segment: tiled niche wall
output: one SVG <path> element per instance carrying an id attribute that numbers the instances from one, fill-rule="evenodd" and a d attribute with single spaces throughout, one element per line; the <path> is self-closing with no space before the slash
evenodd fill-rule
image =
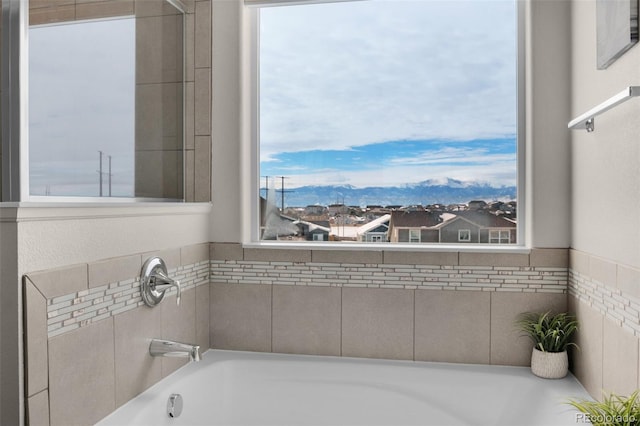
<path id="1" fill-rule="evenodd" d="M 576 250 L 570 250 L 569 286 L 569 308 L 577 314 L 581 327 L 577 334 L 576 342 L 581 349 L 572 351 L 573 370 L 575 375 L 594 398 L 601 399 L 603 391 L 621 394 L 629 394 L 640 387 L 639 347 L 640 343 L 640 270 Z"/>
<path id="2" fill-rule="evenodd" d="M 210 201 L 211 113 L 211 61 L 212 21 L 211 0 L 182 0 L 187 9 L 184 24 L 184 50 L 185 66 L 183 75 L 181 70 L 177 70 L 184 82 L 184 151 L 176 145 L 176 125 L 168 126 L 168 113 L 161 108 L 161 99 L 183 97 L 182 88 L 176 85 L 176 76 L 162 69 L 162 55 L 167 55 L 166 45 L 161 55 L 147 49 L 139 49 L 138 59 L 145 71 L 144 75 L 137 73 L 138 88 L 137 93 L 138 116 L 136 120 L 136 169 L 144 172 L 142 176 L 138 173 L 136 180 L 141 190 L 145 190 L 147 183 L 174 182 L 171 186 L 162 187 L 166 198 L 175 198 L 182 189 L 182 182 L 178 179 L 165 179 L 172 171 L 179 170 L 184 163 L 184 200 L 189 201 Z M 30 0 L 30 25 L 34 25 L 131 15 L 137 18 L 137 43 L 143 47 L 146 40 L 155 40 L 161 37 L 162 29 L 175 24 L 175 16 L 167 15 L 162 0 Z M 152 142 L 148 137 L 151 133 L 155 137 Z"/>
<path id="3" fill-rule="evenodd" d="M 58 269 L 29 273 L 24 276 L 25 330 L 25 387 L 28 424 L 66 425 L 71 424 L 93 424 L 185 363 L 183 359 L 153 358 L 148 355 L 149 342 L 154 337 L 199 344 L 204 352 L 209 346 L 209 244 L 199 244 L 156 253 L 144 253 Z M 176 305 L 175 291 L 154 309 L 144 306 L 139 291 L 139 275 L 143 263 L 147 258 L 158 255 L 166 261 L 170 276 L 180 280 L 183 287 L 180 307 Z"/>
<path id="4" fill-rule="evenodd" d="M 491 364 L 528 365 L 532 345 L 512 326 L 517 314 L 525 311 L 566 310 L 568 253 L 561 249 L 534 250 L 529 254 L 494 254 L 490 253 L 316 250 L 243 248 L 237 244 L 214 244 L 211 255 L 211 343 L 213 348 L 308 354 Z"/>

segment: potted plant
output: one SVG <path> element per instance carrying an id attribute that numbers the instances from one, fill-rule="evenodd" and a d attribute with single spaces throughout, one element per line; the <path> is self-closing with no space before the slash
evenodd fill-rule
<path id="1" fill-rule="evenodd" d="M 540 313 L 528 312 L 519 315 L 516 323 L 519 329 L 534 341 L 531 362 L 531 371 L 537 376 L 545 378 L 560 378 L 565 377 L 568 371 L 568 363 L 567 348 L 571 345 L 578 347 L 571 341 L 571 337 L 578 328 L 578 322 L 575 316 L 565 313 L 553 315 L 549 312 Z"/>
<path id="2" fill-rule="evenodd" d="M 582 400 L 569 400 L 568 403 L 581 412 L 584 417 L 582 419 L 576 416 L 576 423 L 580 420 L 584 422 L 588 421 L 595 426 L 608 426 L 637 425 L 640 420 L 640 406 L 639 391 L 637 390 L 627 397 L 611 394 L 608 396 L 605 394 L 602 401 Z"/>

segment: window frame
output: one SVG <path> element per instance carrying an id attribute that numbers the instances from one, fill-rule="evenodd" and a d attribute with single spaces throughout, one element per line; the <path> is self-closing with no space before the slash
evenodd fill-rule
<path id="1" fill-rule="evenodd" d="M 259 91 L 260 65 L 260 8 L 352 1 L 367 1 L 365 0 L 243 0 L 248 19 L 247 55 L 246 59 L 249 66 L 247 83 L 249 95 L 248 118 L 250 122 L 250 128 L 248 132 L 251 167 L 249 174 L 251 179 L 249 199 L 251 210 L 248 216 L 250 222 L 243 241 L 246 246 L 261 247 L 296 248 L 308 248 L 347 249 L 355 247 L 367 248 L 367 243 L 358 241 L 347 245 L 329 242 L 320 246 L 311 242 L 293 244 L 264 241 L 260 239 L 260 111 Z M 528 248 L 527 234 L 525 225 L 527 220 L 526 173 L 526 70 L 527 48 L 526 41 L 527 7 L 530 0 L 513 0 L 516 5 L 516 133 L 516 181 L 517 223 L 515 244 L 465 244 L 463 248 L 472 251 L 487 251 L 493 248 L 512 251 L 520 251 Z M 434 243 L 385 243 L 368 243 L 378 249 L 384 245 L 384 250 L 403 249 L 410 245 L 411 249 L 434 250 L 451 248 L 460 249 L 460 244 Z"/>

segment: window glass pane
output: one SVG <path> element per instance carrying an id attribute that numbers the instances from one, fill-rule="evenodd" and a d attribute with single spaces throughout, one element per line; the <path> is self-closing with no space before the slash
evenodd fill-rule
<path id="1" fill-rule="evenodd" d="M 328 223 L 330 241 L 374 241 L 359 230 L 386 216 L 384 242 L 480 243 L 479 238 L 457 238 L 462 219 L 479 234 L 493 228 L 516 230 L 517 37 L 515 0 L 432 1 L 412 0 L 374 0 L 310 5 L 272 7 L 260 9 L 260 124 L 259 135 L 262 239 L 305 240 L 303 222 Z M 324 211 L 309 214 L 312 206 Z"/>
<path id="2" fill-rule="evenodd" d="M 74 20 L 73 14 L 65 14 L 56 6 L 42 1 L 33 5 L 30 12 L 29 47 L 29 194 L 39 196 L 130 197 L 165 199 L 183 199 L 183 14 L 167 2 L 158 1 L 153 7 L 148 3 L 133 17 L 133 6 L 121 17 L 111 8 L 104 8 L 104 17 L 96 10 L 95 20 Z"/>

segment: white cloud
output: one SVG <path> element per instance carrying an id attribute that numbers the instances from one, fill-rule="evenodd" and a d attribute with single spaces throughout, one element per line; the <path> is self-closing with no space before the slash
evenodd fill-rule
<path id="1" fill-rule="evenodd" d="M 376 142 L 404 139 L 440 139 L 463 140 L 515 135 L 515 21 L 512 1 L 474 1 L 390 0 L 272 8 L 262 10 L 261 105 L 261 157 L 268 158 L 277 152 L 316 149 L 339 149 Z"/>

